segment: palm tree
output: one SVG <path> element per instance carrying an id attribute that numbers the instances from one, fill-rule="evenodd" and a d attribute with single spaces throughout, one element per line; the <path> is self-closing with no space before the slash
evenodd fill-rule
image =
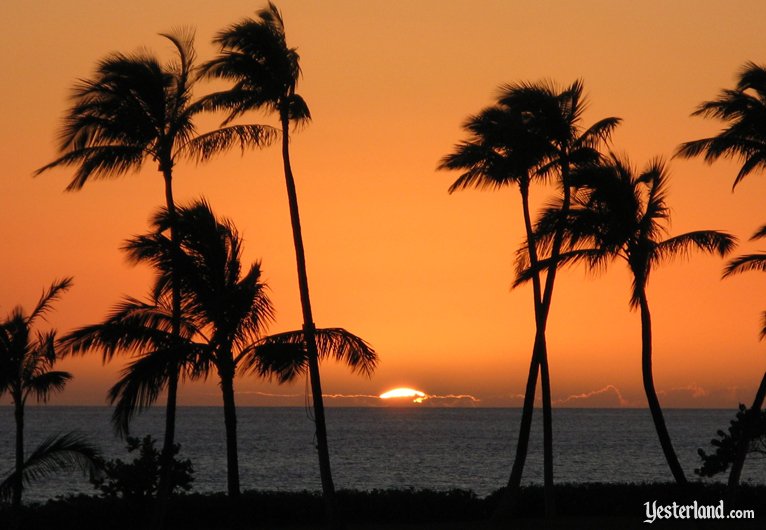
<path id="1" fill-rule="evenodd" d="M 739 442 L 728 480 L 728 494 L 732 501 L 740 480 L 750 441 L 750 430 L 746 428 L 743 432 L 743 437 Z M 728 277 L 732 275 L 754 270 L 766 271 L 766 253 L 760 252 L 740 256 L 731 261 L 725 268 L 723 276 Z M 764 373 L 752 405 L 746 413 L 746 421 L 756 418 L 766 398 L 766 373 Z M 756 231 L 751 240 L 760 239 L 766 237 L 766 224 Z M 762 327 L 760 335 L 761 340 L 766 338 L 766 311 L 762 317 Z"/>
<path id="2" fill-rule="evenodd" d="M 701 103 L 692 115 L 723 121 L 727 125 L 716 136 L 688 142 L 679 146 L 676 155 L 685 158 L 704 156 L 704 160 L 711 164 L 720 158 L 735 159 L 743 164 L 734 180 L 732 190 L 748 175 L 766 169 L 766 67 L 748 61 L 740 71 L 736 88 L 722 90 L 716 99 Z M 766 260 L 762 253 L 735 258 L 724 271 L 724 277 L 748 270 L 763 270 Z M 749 442 L 745 436 L 741 442 L 730 473 L 728 485 L 729 495 L 732 500 L 738 485 Z M 766 372 L 747 415 L 757 417 L 766 396 Z M 752 238 L 766 237 L 766 227 L 762 227 Z M 766 330 L 766 314 L 761 338 Z"/>
<path id="3" fill-rule="evenodd" d="M 73 434 L 51 437 L 24 459 L 24 408 L 30 395 L 40 402 L 47 402 L 52 393 L 61 391 L 72 376 L 69 372 L 52 370 L 58 357 L 56 334 L 55 330 L 34 333 L 33 328 L 36 321 L 50 311 L 53 303 L 72 286 L 72 278 L 55 281 L 43 294 L 31 313 L 27 314 L 19 305 L 0 323 L 0 397 L 8 393 L 13 400 L 16 429 L 14 471 L 0 483 L 0 500 L 10 498 L 14 509 L 20 508 L 24 484 L 62 469 L 82 468 L 93 469 L 93 458 L 97 451 L 83 439 Z"/>
<path id="4" fill-rule="evenodd" d="M 231 221 L 218 219 L 205 201 L 198 201 L 187 207 L 179 208 L 176 223 L 180 248 L 177 258 L 177 275 L 182 294 L 182 336 L 186 353 L 182 373 L 192 378 L 206 377 L 215 369 L 219 378 L 223 401 L 227 454 L 227 483 L 229 496 L 236 497 L 240 493 L 234 384 L 235 372 L 255 372 L 261 376 L 276 377 L 282 382 L 291 381 L 303 371 L 306 357 L 302 334 L 291 332 L 272 337 L 264 337 L 267 324 L 273 320 L 274 311 L 261 278 L 260 262 L 253 264 L 243 275 L 242 240 Z M 169 330 L 168 287 L 172 281 L 172 242 L 165 235 L 170 219 L 166 209 L 153 218 L 153 233 L 131 239 L 125 247 L 133 261 L 151 263 L 158 273 L 151 303 L 144 303 L 130 298 L 120 304 L 104 322 L 76 330 L 67 337 L 66 343 L 73 352 L 80 353 L 95 349 L 101 350 L 107 359 L 119 350 L 137 353 L 138 357 L 123 372 L 122 378 L 110 389 L 110 400 L 116 405 L 113 419 L 119 433 L 126 434 L 132 417 L 154 402 L 173 370 L 168 361 Z M 336 356 L 363 373 L 371 374 L 376 362 L 376 354 L 364 341 L 344 330 L 317 330 L 322 354 Z"/>
<path id="5" fill-rule="evenodd" d="M 283 18 L 276 6 L 270 2 L 268 6 L 258 11 L 255 18 L 246 18 L 224 29 L 215 36 L 214 43 L 220 46 L 219 55 L 204 65 L 203 70 L 207 76 L 232 82 L 235 86 L 229 90 L 212 94 L 207 99 L 210 108 L 225 110 L 230 114 L 224 124 L 251 110 L 266 110 L 277 114 L 281 128 L 283 165 L 289 206 L 303 319 L 303 329 L 308 355 L 308 370 L 312 393 L 320 472 L 326 516 L 330 524 L 339 524 L 327 439 L 325 416 L 319 368 L 319 354 L 316 337 L 316 328 L 312 313 L 296 187 L 290 161 L 289 140 L 291 123 L 298 125 L 307 123 L 311 117 L 306 101 L 295 91 L 301 72 L 297 50 L 287 46 Z"/>
<path id="6" fill-rule="evenodd" d="M 519 488 L 527 453 L 538 373 L 541 372 L 544 422 L 544 468 L 546 513 L 551 516 L 555 511 L 553 489 L 552 422 L 550 384 L 545 333 L 556 274 L 556 260 L 549 261 L 544 289 L 541 281 L 538 256 L 529 208 L 529 187 L 533 178 L 544 179 L 556 174 L 567 204 L 570 191 L 569 175 L 573 168 L 599 159 L 598 146 L 608 138 L 620 119 L 606 118 L 584 130 L 581 126 L 581 117 L 585 104 L 582 82 L 578 81 L 562 90 L 550 83 L 520 83 L 501 87 L 496 104 L 467 120 L 463 127 L 469 134 L 469 139 L 457 145 L 453 153 L 443 159 L 440 168 L 465 171 L 450 188 L 450 192 L 471 187 L 495 189 L 518 183 L 522 199 L 522 208 L 527 241 L 524 251 L 534 271 L 532 275 L 536 329 L 532 358 L 527 383 L 516 455 L 506 494 L 496 515 L 500 516 L 508 512 Z M 563 229 L 561 224 L 552 251 L 554 256 L 560 252 Z"/>
<path id="7" fill-rule="evenodd" d="M 567 217 L 566 251 L 558 258 L 560 265 L 584 261 L 592 268 L 597 269 L 604 266 L 607 260 L 618 257 L 626 261 L 633 277 L 630 305 L 631 309 L 639 308 L 641 317 L 642 361 L 643 384 L 652 417 L 664 455 L 676 482 L 682 486 L 687 483 L 683 470 L 674 451 L 654 385 L 652 366 L 652 336 L 651 317 L 646 289 L 651 271 L 654 266 L 678 256 L 688 256 L 692 249 L 724 256 L 734 247 L 736 238 L 720 231 L 696 231 L 665 239 L 661 238 L 671 217 L 666 198 L 668 174 L 663 162 L 658 159 L 653 161 L 639 174 L 626 161 L 612 154 L 609 160 L 600 165 L 584 168 L 573 175 L 574 184 L 582 186 L 575 195 Z M 557 204 L 547 208 L 536 225 L 536 236 L 540 242 L 544 241 L 549 245 L 560 217 L 561 205 Z M 528 280 L 529 272 L 521 271 L 516 284 Z M 521 262 L 521 269 L 527 266 Z"/>
<path id="8" fill-rule="evenodd" d="M 113 53 L 100 61 L 94 77 L 76 85 L 72 95 L 72 105 L 67 112 L 60 134 L 59 158 L 36 171 L 36 175 L 53 168 L 63 166 L 77 166 L 75 175 L 66 189 L 71 192 L 81 189 L 89 180 L 122 176 L 129 171 L 138 171 L 147 159 L 155 161 L 164 181 L 166 206 L 170 219 L 169 228 L 171 239 L 177 247 L 174 223 L 176 212 L 172 186 L 173 169 L 181 157 L 193 157 L 200 161 L 208 159 L 215 153 L 238 144 L 242 147 L 267 144 L 274 136 L 272 128 L 248 125 L 233 126 L 196 137 L 194 117 L 205 108 L 199 101 L 192 101 L 192 91 L 196 77 L 194 62 L 193 32 L 182 31 L 177 33 L 160 34 L 171 42 L 176 52 L 176 59 L 164 65 L 154 55 L 144 51 L 132 54 Z M 163 462 L 169 462 L 174 442 L 177 386 L 177 376 L 172 374 L 168 383 Z M 175 346 L 169 350 L 175 356 L 179 356 L 181 299 L 179 286 L 172 282 L 172 334 Z M 167 497 L 167 488 L 163 485 L 159 491 Z"/>
<path id="9" fill-rule="evenodd" d="M 676 156 L 687 158 L 703 156 L 705 161 L 711 164 L 720 158 L 728 158 L 740 161 L 742 165 L 733 183 L 732 190 L 749 174 L 766 169 L 766 67 L 748 61 L 741 70 L 736 88 L 722 90 L 716 99 L 701 103 L 692 115 L 724 121 L 727 126 L 715 136 L 683 143 L 676 152 Z"/>
<path id="10" fill-rule="evenodd" d="M 98 464 L 100 456 L 100 452 L 91 442 L 81 435 L 73 432 L 69 432 L 48 437 L 39 445 L 24 459 L 21 467 L 16 467 L 0 484 L 0 501 L 6 502 L 11 499 L 13 510 L 19 509 L 22 495 L 16 493 L 24 486 L 62 471 L 81 471 L 93 477 L 99 471 Z"/>

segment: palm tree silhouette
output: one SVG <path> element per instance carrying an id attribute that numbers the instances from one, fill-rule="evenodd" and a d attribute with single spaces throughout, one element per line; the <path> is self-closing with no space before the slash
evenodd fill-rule
<path id="1" fill-rule="evenodd" d="M 597 269 L 604 266 L 607 260 L 619 257 L 626 261 L 633 277 L 630 307 L 641 311 L 642 371 L 643 384 L 652 417 L 664 455 L 676 482 L 682 485 L 687 483 L 683 470 L 674 451 L 654 385 L 652 366 L 652 334 L 651 317 L 646 289 L 650 274 L 654 266 L 678 256 L 688 256 L 692 249 L 724 256 L 732 249 L 736 241 L 733 236 L 719 231 L 696 231 L 665 239 L 661 238 L 670 219 L 670 211 L 667 205 L 667 187 L 668 175 L 664 163 L 658 159 L 653 161 L 640 173 L 636 173 L 627 161 L 612 154 L 609 160 L 599 165 L 583 168 L 573 175 L 573 184 L 579 187 L 567 216 L 566 249 L 558 258 L 561 265 L 584 261 L 592 268 Z M 551 245 L 555 228 L 560 218 L 561 206 L 560 202 L 544 210 L 536 227 L 536 235 L 541 246 Z M 516 285 L 527 280 L 526 263 L 522 260 L 519 264 L 520 273 Z"/>
<path id="2" fill-rule="evenodd" d="M 278 115 L 281 128 L 283 164 L 295 251 L 303 320 L 303 329 L 308 355 L 308 370 L 312 393 L 320 472 L 326 517 L 330 524 L 339 524 L 327 439 L 324 407 L 320 377 L 316 329 L 312 313 L 296 187 L 290 161 L 289 143 L 291 122 L 297 125 L 307 123 L 311 117 L 307 104 L 295 90 L 301 72 L 297 50 L 287 46 L 283 18 L 276 6 L 270 2 L 268 6 L 258 11 L 255 18 L 246 18 L 224 29 L 215 36 L 214 43 L 220 46 L 219 55 L 201 67 L 207 76 L 232 82 L 235 86 L 229 90 L 209 95 L 207 99 L 210 109 L 226 110 L 229 114 L 225 124 L 249 111 L 265 109 Z"/>
<path id="3" fill-rule="evenodd" d="M 150 234 L 133 238 L 124 246 L 132 261 L 150 263 L 158 274 L 150 304 L 129 298 L 123 301 L 104 322 L 76 330 L 67 336 L 65 342 L 74 354 L 100 349 L 107 360 L 120 350 L 139 355 L 123 371 L 122 378 L 110 389 L 110 400 L 115 406 L 113 420 L 119 434 L 126 434 L 133 416 L 153 403 L 175 370 L 167 355 L 171 334 L 168 294 L 175 270 L 182 296 L 181 335 L 186 353 L 180 373 L 193 379 L 208 376 L 214 369 L 219 378 L 223 401 L 227 456 L 227 484 L 229 496 L 235 497 L 240 493 L 234 377 L 237 372 L 253 372 L 265 377 L 275 377 L 281 382 L 291 381 L 304 371 L 306 358 L 302 332 L 289 332 L 270 337 L 265 336 L 266 327 L 273 319 L 274 312 L 261 277 L 260 263 L 253 264 L 245 271 L 241 261 L 242 240 L 233 224 L 225 219 L 218 219 L 205 201 L 196 201 L 189 206 L 179 208 L 175 222 L 180 247 L 176 260 L 177 268 L 173 269 L 173 244 L 165 235 L 170 219 L 166 209 L 161 210 L 152 222 L 154 229 Z M 378 358 L 367 343 L 343 329 L 317 330 L 321 355 L 333 355 L 348 363 L 354 369 L 370 375 Z"/>
<path id="4" fill-rule="evenodd" d="M 766 271 L 766 253 L 760 252 L 739 256 L 729 262 L 724 270 L 723 278 L 733 275 L 755 270 Z M 739 442 L 728 480 L 728 493 L 730 500 L 734 500 L 735 493 L 738 486 L 750 442 L 750 430 L 746 428 L 743 432 L 743 437 Z M 758 415 L 766 398 L 766 374 L 765 372 L 752 404 L 746 415 L 747 421 L 750 421 Z M 766 224 L 756 231 L 751 240 L 766 238 Z M 760 337 L 763 341 L 766 336 L 766 311 L 762 316 L 762 327 Z"/>
<path id="5" fill-rule="evenodd" d="M 115 53 L 100 61 L 94 77 L 76 84 L 72 97 L 73 103 L 67 113 L 60 133 L 59 158 L 36 171 L 36 175 L 58 166 L 76 166 L 77 170 L 66 190 L 71 191 L 80 190 L 90 179 L 113 178 L 141 168 L 148 158 L 157 163 L 165 184 L 165 202 L 170 219 L 169 228 L 171 239 L 177 245 L 173 220 L 176 214 L 172 183 L 174 166 L 181 157 L 192 157 L 200 161 L 208 159 L 214 154 L 238 144 L 243 148 L 268 143 L 274 136 L 272 128 L 249 125 L 230 127 L 197 136 L 193 120 L 204 108 L 200 101 L 192 101 L 192 91 L 196 77 L 194 63 L 193 31 L 160 34 L 171 42 L 176 52 L 176 59 L 164 65 L 153 55 L 145 51 L 130 55 Z M 170 462 L 175 434 L 177 377 L 171 374 L 168 382 L 165 433 L 162 455 L 162 462 Z M 172 282 L 172 333 L 176 345 L 167 352 L 178 358 L 181 301 L 179 286 Z M 162 471 L 160 497 L 167 497 L 167 473 Z"/>
<path id="6" fill-rule="evenodd" d="M 8 393 L 13 400 L 16 429 L 14 471 L 0 483 L 0 499 L 10 499 L 14 510 L 21 506 L 23 485 L 34 479 L 43 477 L 62 469 L 80 468 L 86 470 L 94 470 L 93 458 L 97 455 L 97 450 L 81 437 L 72 433 L 50 437 L 25 459 L 24 454 L 24 409 L 28 398 L 32 396 L 39 402 L 47 402 L 51 394 L 62 390 L 72 376 L 69 372 L 52 370 L 58 357 L 56 333 L 54 329 L 47 332 L 33 332 L 35 322 L 50 311 L 53 303 L 72 286 L 72 278 L 56 281 L 43 294 L 31 313 L 27 314 L 19 305 L 0 323 L 0 397 Z"/>
<path id="7" fill-rule="evenodd" d="M 544 288 L 541 282 L 537 248 L 529 209 L 529 186 L 533 179 L 544 179 L 557 175 L 568 205 L 569 189 L 569 174 L 574 167 L 600 159 L 597 147 L 608 138 L 620 119 L 607 117 L 583 131 L 580 124 L 585 105 L 582 82 L 577 81 L 563 90 L 548 82 L 511 84 L 501 87 L 496 104 L 469 118 L 463 126 L 470 138 L 457 145 L 452 153 L 443 159 L 439 168 L 465 171 L 450 188 L 450 192 L 471 187 L 482 189 L 495 189 L 514 184 L 519 185 L 527 242 L 523 250 L 531 263 L 536 327 L 535 339 L 526 390 L 515 460 L 504 499 L 496 515 L 500 517 L 508 513 L 519 488 L 527 453 L 538 373 L 541 372 L 544 424 L 544 468 L 546 512 L 549 516 L 556 512 L 553 488 L 552 421 L 550 385 L 545 334 L 556 274 L 556 260 L 549 261 Z M 563 224 L 558 229 L 552 251 L 554 257 L 560 252 Z"/>
<path id="8" fill-rule="evenodd" d="M 736 88 L 722 90 L 716 99 L 701 103 L 692 115 L 723 121 L 727 126 L 715 136 L 683 143 L 676 152 L 676 156 L 687 158 L 702 156 L 707 163 L 711 164 L 720 158 L 735 159 L 743 164 L 733 182 L 732 191 L 747 175 L 766 169 L 766 67 L 748 61 L 739 72 Z M 724 272 L 724 277 L 749 270 L 764 270 L 762 254 L 754 254 L 737 258 L 728 265 Z M 732 500 L 738 485 L 748 446 L 746 437 L 741 443 L 731 469 L 728 483 L 729 495 Z M 766 396 L 766 372 L 748 414 L 752 417 L 757 416 Z M 762 227 L 752 238 L 756 239 L 766 236 L 766 227 Z M 766 313 L 762 335 L 766 329 Z"/>
<path id="9" fill-rule="evenodd" d="M 740 161 L 742 165 L 733 183 L 732 190 L 747 176 L 755 171 L 763 171 L 766 167 L 766 99 L 766 68 L 748 61 L 739 73 L 739 79 L 735 89 L 722 90 L 716 99 L 701 103 L 691 115 L 720 120 L 727 124 L 716 136 L 682 143 L 675 155 L 686 159 L 703 155 L 705 161 L 711 164 L 720 158 L 728 158 Z"/>

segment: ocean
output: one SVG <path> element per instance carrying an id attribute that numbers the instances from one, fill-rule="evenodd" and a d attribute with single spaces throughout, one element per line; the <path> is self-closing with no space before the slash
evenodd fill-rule
<path id="1" fill-rule="evenodd" d="M 368 490 L 390 488 L 470 489 L 483 497 L 505 484 L 510 473 L 521 409 L 479 408 L 410 408 L 327 408 L 327 424 L 335 488 Z M 557 483 L 672 481 L 647 409 L 558 409 L 554 411 L 554 472 Z M 240 476 L 243 489 L 295 491 L 321 489 L 311 413 L 303 408 L 243 408 L 238 409 Z M 220 407 L 179 407 L 176 439 L 181 445 L 180 457 L 192 459 L 195 472 L 194 491 L 209 492 L 226 490 L 226 469 L 223 413 Z M 52 433 L 76 430 L 90 437 L 108 458 L 128 459 L 125 443 L 114 435 L 109 422 L 111 411 L 108 407 L 29 406 L 26 415 L 26 447 L 28 451 Z M 719 428 L 725 430 L 734 413 L 728 410 L 674 410 L 664 410 L 672 441 L 688 477 L 694 479 L 693 469 L 700 465 L 697 449 L 711 450 L 710 442 Z M 76 474 L 65 474 L 30 486 L 24 493 L 28 503 L 76 493 L 96 494 L 86 479 Z M 524 476 L 524 483 L 542 483 L 542 413 L 537 409 Z M 10 470 L 13 460 L 14 428 L 12 407 L 0 407 L 0 473 Z M 164 411 L 157 406 L 140 416 L 133 424 L 132 436 L 154 435 L 161 447 Z M 766 484 L 766 458 L 752 455 L 746 464 L 742 480 Z"/>

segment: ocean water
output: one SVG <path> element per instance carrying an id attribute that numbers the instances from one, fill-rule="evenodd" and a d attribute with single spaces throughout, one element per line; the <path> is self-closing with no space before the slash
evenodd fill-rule
<path id="1" fill-rule="evenodd" d="M 331 408 L 327 410 L 328 435 L 336 487 L 368 490 L 382 488 L 470 489 L 484 496 L 506 483 L 513 458 L 521 409 L 441 408 Z M 672 480 L 660 448 L 648 410 L 636 409 L 554 409 L 554 471 L 557 482 L 631 482 Z M 241 486 L 245 489 L 284 490 L 320 490 L 320 484 L 311 413 L 303 408 L 239 408 L 238 417 Z M 181 457 L 191 459 L 195 470 L 194 491 L 224 491 L 226 487 L 225 442 L 221 407 L 181 407 L 178 413 L 177 440 L 181 445 Z M 39 407 L 27 408 L 25 433 L 28 450 L 52 433 L 76 430 L 90 437 L 108 458 L 128 458 L 123 441 L 114 436 L 109 421 L 111 410 L 105 407 Z M 696 449 L 710 450 L 710 441 L 718 429 L 725 429 L 734 412 L 726 410 L 665 410 L 666 421 L 678 455 L 689 477 L 694 479 L 693 469 L 701 464 Z M 40 501 L 71 493 L 96 493 L 86 479 L 76 474 L 66 474 L 33 485 L 25 492 L 26 501 Z M 542 483 L 542 442 L 541 413 L 537 409 L 524 476 L 525 483 Z M 14 434 L 12 408 L 0 406 L 0 473 L 12 468 Z M 131 428 L 134 437 L 152 433 L 161 445 L 164 412 L 158 406 L 139 417 Z M 746 464 L 743 480 L 766 484 L 766 458 L 752 456 Z"/>

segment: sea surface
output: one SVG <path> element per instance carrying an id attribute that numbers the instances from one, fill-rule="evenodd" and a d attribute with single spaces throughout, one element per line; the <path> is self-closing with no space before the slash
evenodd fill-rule
<path id="1" fill-rule="evenodd" d="M 521 409 L 477 408 L 328 408 L 327 423 L 335 487 L 366 490 L 392 488 L 470 489 L 483 497 L 506 483 L 513 458 Z M 554 474 L 558 483 L 671 481 L 648 410 L 642 409 L 554 409 Z M 238 408 L 240 470 L 242 489 L 283 490 L 320 490 L 320 483 L 311 412 L 303 408 Z M 217 407 L 181 407 L 178 413 L 177 440 L 181 445 L 180 457 L 192 459 L 195 472 L 194 490 L 202 492 L 226 491 L 225 445 L 223 411 Z M 28 406 L 26 417 L 26 447 L 28 451 L 50 434 L 74 430 L 89 436 L 108 458 L 128 459 L 124 442 L 115 436 L 109 422 L 111 410 L 105 407 L 77 407 Z M 689 477 L 694 479 L 693 470 L 700 465 L 697 449 L 711 450 L 710 442 L 719 428 L 725 430 L 734 412 L 727 410 L 675 410 L 665 410 L 667 425 L 680 460 Z M 41 501 L 66 494 L 97 493 L 84 477 L 76 474 L 65 474 L 30 486 L 25 493 L 26 501 Z M 542 437 L 541 412 L 537 409 L 524 476 L 526 483 L 542 483 Z M 12 468 L 14 436 L 12 408 L 0 406 L 0 474 Z M 131 435 L 153 434 L 160 448 L 164 417 L 161 408 L 150 409 L 134 422 Z M 753 456 L 746 462 L 743 480 L 766 484 L 766 458 Z"/>

